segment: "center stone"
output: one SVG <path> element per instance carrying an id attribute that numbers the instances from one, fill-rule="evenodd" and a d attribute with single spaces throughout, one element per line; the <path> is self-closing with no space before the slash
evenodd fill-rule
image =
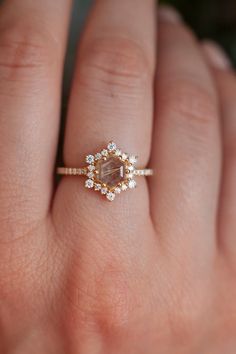
<path id="1" fill-rule="evenodd" d="M 105 184 L 109 187 L 112 188 L 116 186 L 116 185 L 124 180 L 125 176 L 125 164 L 119 158 L 113 157 L 109 157 L 107 160 L 99 161 L 97 165 L 98 174 L 98 178 L 100 182 Z"/>

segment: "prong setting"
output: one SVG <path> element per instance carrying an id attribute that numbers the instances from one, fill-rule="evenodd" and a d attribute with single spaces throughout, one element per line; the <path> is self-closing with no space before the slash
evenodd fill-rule
<path id="1" fill-rule="evenodd" d="M 92 155 L 87 155 L 86 158 L 86 163 L 91 164 L 94 162 L 94 156 Z"/>
<path id="2" fill-rule="evenodd" d="M 129 189 L 132 189 L 136 187 L 136 183 L 134 179 L 135 164 L 137 161 L 137 157 L 123 152 L 119 149 L 114 141 L 110 141 L 107 146 L 95 154 L 91 154 L 87 155 L 85 160 L 88 165 L 86 174 L 88 178 L 85 182 L 85 187 L 89 189 L 93 189 L 99 192 L 106 197 L 108 201 L 113 201 L 117 195 Z"/>

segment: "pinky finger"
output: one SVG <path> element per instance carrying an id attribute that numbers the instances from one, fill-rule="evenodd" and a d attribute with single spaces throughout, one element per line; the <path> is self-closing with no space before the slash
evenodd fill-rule
<path id="1" fill-rule="evenodd" d="M 203 42 L 203 49 L 207 59 L 214 72 L 218 88 L 221 107 L 222 119 L 224 156 L 223 157 L 223 170 L 219 212 L 219 243 L 221 248 L 232 259 L 236 259 L 236 236 L 236 186 L 236 76 L 233 70 L 230 62 L 226 55 L 218 45 L 209 41 Z"/>

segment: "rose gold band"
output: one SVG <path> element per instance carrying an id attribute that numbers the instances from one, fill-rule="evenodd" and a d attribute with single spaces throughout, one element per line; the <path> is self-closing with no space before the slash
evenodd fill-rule
<path id="1" fill-rule="evenodd" d="M 58 167 L 57 169 L 57 173 L 58 175 L 75 176 L 85 176 L 87 173 L 88 172 L 86 167 L 80 168 L 62 167 Z M 152 169 L 136 169 L 133 171 L 133 175 L 136 176 L 152 176 L 154 173 Z"/>
<path id="2" fill-rule="evenodd" d="M 138 157 L 135 155 L 130 155 L 117 148 L 115 141 L 110 141 L 105 148 L 99 150 L 95 153 L 88 154 L 85 159 L 87 166 L 79 167 L 57 167 L 57 174 L 68 176 L 84 176 L 86 179 L 83 185 L 88 189 L 93 190 L 100 193 L 110 201 L 113 201 L 117 195 L 127 190 L 136 188 L 137 184 L 135 177 L 144 176 L 152 176 L 154 173 L 151 168 L 143 169 L 136 168 L 136 165 Z"/>
<path id="3" fill-rule="evenodd" d="M 76 168 L 62 167 L 58 167 L 57 170 L 57 174 L 62 175 L 75 175 L 79 176 L 82 175 L 86 175 L 87 171 L 87 170 L 86 166 L 85 168 Z"/>

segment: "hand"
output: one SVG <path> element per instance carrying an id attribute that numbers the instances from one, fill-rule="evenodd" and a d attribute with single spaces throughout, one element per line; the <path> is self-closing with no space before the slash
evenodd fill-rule
<path id="1" fill-rule="evenodd" d="M 200 44 L 175 12 L 165 9 L 160 10 L 158 36 L 157 40 L 155 1 L 149 0 L 105 0 L 97 1 L 90 15 L 79 49 L 69 105 L 64 144 L 64 161 L 66 166 L 82 166 L 84 156 L 112 138 L 126 151 L 139 154 L 139 164 L 144 167 L 150 159 L 156 175 L 148 180 L 139 177 L 137 190 L 123 193 L 111 203 L 84 188 L 82 177 L 64 177 L 55 189 L 53 184 L 55 156 L 57 148 L 62 73 L 70 8 L 70 1 L 63 0 L 53 1 L 6 0 L 1 9 L 0 22 L 0 227 L 0 354 L 106 354 L 209 354 L 236 353 L 236 286 L 235 282 L 236 262 L 236 171 L 235 167 L 236 109 L 236 83 L 235 76 L 227 61 L 214 44 Z"/>

